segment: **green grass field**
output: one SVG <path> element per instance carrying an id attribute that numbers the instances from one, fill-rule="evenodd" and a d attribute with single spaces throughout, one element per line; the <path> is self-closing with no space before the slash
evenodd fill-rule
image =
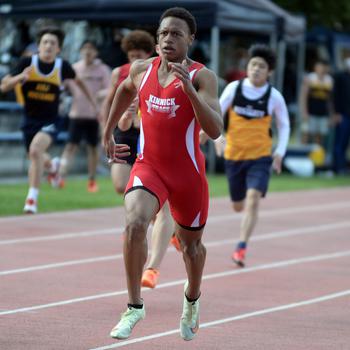
<path id="1" fill-rule="evenodd" d="M 106 177 L 100 177 L 98 181 L 100 188 L 99 192 L 94 194 L 86 192 L 86 180 L 75 178 L 69 178 L 65 188 L 61 190 L 52 188 L 45 182 L 40 190 L 39 212 L 42 213 L 61 211 L 119 206 L 123 204 L 123 198 L 114 192 L 110 179 Z M 282 175 L 280 176 L 273 176 L 270 183 L 269 191 L 282 191 L 305 190 L 343 186 L 350 186 L 350 177 L 346 177 L 324 178 L 320 177 L 304 178 L 299 178 L 289 175 Z M 27 183 L 21 183 L 19 184 L 0 184 L 0 216 L 21 215 L 26 194 L 27 194 Z M 226 179 L 224 175 L 209 175 L 210 196 L 214 197 L 227 196 L 228 193 Z"/>

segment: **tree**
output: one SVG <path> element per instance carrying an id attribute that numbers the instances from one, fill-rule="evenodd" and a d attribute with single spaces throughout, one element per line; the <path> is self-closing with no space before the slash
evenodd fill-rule
<path id="1" fill-rule="evenodd" d="M 350 0 L 296 0 L 292 1 L 288 0 L 274 0 L 275 3 L 290 12 L 297 14 L 303 14 L 306 18 L 308 27 L 310 28 L 316 26 L 324 26 L 331 29 L 341 30 L 343 31 L 350 30 Z"/>

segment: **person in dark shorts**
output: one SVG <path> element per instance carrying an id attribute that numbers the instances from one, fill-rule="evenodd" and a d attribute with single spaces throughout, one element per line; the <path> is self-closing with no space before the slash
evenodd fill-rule
<path id="1" fill-rule="evenodd" d="M 86 141 L 88 154 L 88 172 L 89 178 L 87 186 L 88 192 L 94 193 L 98 191 L 98 186 L 96 180 L 96 174 L 98 162 L 99 124 L 99 113 L 89 103 L 85 95 L 83 94 L 74 81 L 68 81 L 67 86 L 73 97 L 72 105 L 69 114 L 69 118 L 68 141 L 61 156 L 59 170 L 59 175 L 56 185 L 58 187 L 64 187 L 66 174 L 80 143 L 83 139 Z M 110 68 L 99 59 L 97 58 L 98 52 L 96 44 L 90 40 L 86 40 L 82 43 L 80 51 L 81 59 L 72 65 L 77 75 L 86 85 L 91 95 L 96 97 L 97 104 L 99 107 L 107 94 L 110 83 Z"/>
<path id="2" fill-rule="evenodd" d="M 64 34 L 59 28 L 53 27 L 48 27 L 42 29 L 38 34 L 38 53 L 30 57 L 25 57 L 20 60 L 18 64 L 10 74 L 4 77 L 1 83 L 1 91 L 6 92 L 15 88 L 16 85 L 20 83 L 24 101 L 24 117 L 22 128 L 25 146 L 30 160 L 29 173 L 29 189 L 24 208 L 24 213 L 36 213 L 41 178 L 43 174 L 44 167 L 53 173 L 58 170 L 53 163 L 47 153 L 47 149 L 56 139 L 58 133 L 61 129 L 61 118 L 58 117 L 59 98 L 62 82 L 67 79 L 74 79 L 87 98 L 92 107 L 96 108 L 95 102 L 89 93 L 83 82 L 77 77 L 73 68 L 68 62 L 58 57 L 64 38 Z"/>
<path id="3" fill-rule="evenodd" d="M 286 151 L 290 132 L 289 118 L 287 108 L 283 96 L 267 81 L 275 66 L 275 55 L 267 45 L 257 44 L 250 47 L 247 69 L 247 78 L 227 84 L 220 98 L 221 111 L 225 117 L 225 129 L 226 133 L 215 141 L 218 156 L 224 154 L 226 170 L 230 194 L 234 210 L 238 212 L 244 211 L 240 231 L 240 240 L 232 255 L 233 261 L 239 266 L 243 267 L 245 263 L 245 256 L 248 242 L 257 222 L 260 198 L 265 196 L 268 189 L 271 165 L 277 173 L 281 172 L 283 157 Z M 276 119 L 278 134 L 278 145 L 272 154 L 272 114 Z"/>

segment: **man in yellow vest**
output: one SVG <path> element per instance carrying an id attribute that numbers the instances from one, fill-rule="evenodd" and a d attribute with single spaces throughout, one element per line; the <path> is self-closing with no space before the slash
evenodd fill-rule
<path id="1" fill-rule="evenodd" d="M 245 263 L 245 255 L 249 239 L 257 222 L 260 198 L 265 196 L 268 187 L 271 165 L 277 173 L 281 172 L 283 157 L 286 151 L 290 132 L 289 118 L 284 98 L 268 81 L 269 77 L 275 66 L 275 54 L 265 45 L 257 44 L 250 47 L 247 69 L 247 78 L 232 82 L 226 86 L 220 98 L 220 104 L 223 115 L 227 115 L 225 122 L 226 134 L 215 141 L 216 150 L 219 155 L 224 154 L 226 171 L 233 208 L 237 212 L 244 211 L 243 218 L 241 223 L 239 243 L 232 256 L 233 261 L 239 266 L 243 267 Z M 272 154 L 272 115 L 276 118 L 278 134 L 278 145 Z"/>

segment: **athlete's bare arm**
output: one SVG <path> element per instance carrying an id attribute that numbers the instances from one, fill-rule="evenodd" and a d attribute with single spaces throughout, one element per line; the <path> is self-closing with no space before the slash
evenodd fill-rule
<path id="1" fill-rule="evenodd" d="M 22 72 L 22 73 L 15 75 L 16 76 L 7 75 L 2 79 L 0 87 L 1 92 L 5 93 L 13 89 L 17 83 L 23 83 L 28 79 L 32 66 L 31 68 L 30 66 L 25 68 Z"/>
<path id="2" fill-rule="evenodd" d="M 218 85 L 216 77 L 214 73 L 206 68 L 199 70 L 192 85 L 188 71 L 188 64 L 185 60 L 181 63 L 170 63 L 172 71 L 181 80 L 183 89 L 189 98 L 191 102 L 197 119 L 203 130 L 210 138 L 215 139 L 220 136 L 223 128 L 223 120 L 221 113 L 218 97 Z"/>
<path id="3" fill-rule="evenodd" d="M 105 125 L 107 121 L 109 113 L 113 100 L 117 86 L 116 85 L 118 81 L 120 72 L 120 67 L 117 67 L 112 71 L 110 87 L 108 91 L 107 95 L 102 105 L 101 110 L 101 119 L 102 125 Z"/>
<path id="4" fill-rule="evenodd" d="M 198 84 L 198 101 L 196 98 L 192 103 L 196 116 L 204 132 L 214 140 L 220 136 L 223 129 L 223 119 L 221 115 L 221 111 L 218 96 L 218 85 L 216 75 L 211 71 L 203 67 L 198 73 L 193 83 Z"/>
<path id="5" fill-rule="evenodd" d="M 126 111 L 119 120 L 118 125 L 117 123 L 118 128 L 122 131 L 126 131 L 130 129 L 130 128 L 133 124 L 134 120 L 137 116 L 138 102 L 136 102 L 136 98 L 130 105 Z M 116 84 L 118 80 L 119 76 L 119 68 L 116 69 L 116 70 L 113 87 L 111 98 L 109 95 L 108 103 L 108 113 L 109 112 L 110 109 L 113 101 L 114 96 L 117 86 Z M 107 112 L 106 121 L 108 117 L 109 116 Z"/>
<path id="6" fill-rule="evenodd" d="M 130 129 L 133 125 L 135 128 L 139 128 L 138 115 L 138 100 L 139 99 L 135 98 L 126 111 L 120 119 L 118 123 L 118 128 L 122 131 L 126 131 Z"/>

